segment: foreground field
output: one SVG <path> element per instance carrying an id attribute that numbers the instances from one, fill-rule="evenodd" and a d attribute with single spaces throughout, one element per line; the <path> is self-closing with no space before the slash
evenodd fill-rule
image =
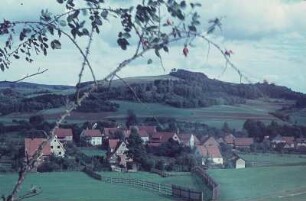
<path id="1" fill-rule="evenodd" d="M 101 182 L 88 177 L 88 176 L 81 172 L 69 172 L 63 173 L 37 173 L 29 174 L 23 186 L 22 192 L 31 188 L 32 185 L 40 186 L 43 190 L 42 194 L 27 200 L 38 201 L 45 201 L 49 200 L 56 201 L 88 201 L 100 200 L 111 201 L 138 201 L 136 200 L 145 201 L 171 201 L 171 197 L 165 197 L 149 191 L 145 191 L 125 185 L 111 184 Z M 177 176 L 173 177 L 163 178 L 158 175 L 147 173 L 128 173 L 130 174 L 105 172 L 101 175 L 116 177 L 129 177 L 148 180 L 153 182 L 175 184 L 197 189 L 199 188 L 199 186 L 191 175 Z M 8 193 L 16 181 L 17 175 L 15 174 L 5 174 L 0 176 L 0 195 Z"/>
<path id="2" fill-rule="evenodd" d="M 235 169 L 221 169 L 209 170 L 209 174 L 220 184 L 221 190 L 220 201 L 243 201 L 247 200 L 252 201 L 299 201 L 306 200 L 306 179 L 305 166 L 289 166 L 287 167 L 265 167 L 257 168 Z"/>

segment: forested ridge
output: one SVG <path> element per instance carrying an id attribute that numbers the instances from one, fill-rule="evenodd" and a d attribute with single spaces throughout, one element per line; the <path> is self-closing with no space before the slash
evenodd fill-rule
<path id="1" fill-rule="evenodd" d="M 137 101 L 138 97 L 143 102 L 164 104 L 179 108 L 191 108 L 206 107 L 214 105 L 232 105 L 245 103 L 247 99 L 270 98 L 291 100 L 296 101 L 296 107 L 303 108 L 306 104 L 306 95 L 298 92 L 293 91 L 287 87 L 270 84 L 266 82 L 253 84 L 236 84 L 208 78 L 205 74 L 183 70 L 173 70 L 169 75 L 169 79 L 156 79 L 144 82 L 142 81 L 137 81 L 137 77 L 128 85 L 118 80 L 113 81 L 121 84 L 110 85 L 106 87 L 100 88 L 88 97 L 77 111 L 84 112 L 116 111 L 119 105 L 111 102 L 111 100 L 120 100 Z M 51 86 L 47 90 L 45 85 L 32 85 L 22 83 L 22 85 L 31 86 L 32 92 L 36 96 L 30 97 L 26 96 L 18 91 L 19 83 L 15 84 L 14 87 L 6 83 L 0 83 L 0 113 L 7 114 L 14 112 L 29 112 L 64 106 L 67 100 L 73 100 L 73 95 L 60 94 L 57 90 L 57 94 L 53 94 L 52 89 L 61 90 L 72 89 L 72 87 L 58 86 Z M 83 83 L 78 87 L 83 87 L 91 83 Z M 6 89 L 4 84 L 8 86 Z"/>

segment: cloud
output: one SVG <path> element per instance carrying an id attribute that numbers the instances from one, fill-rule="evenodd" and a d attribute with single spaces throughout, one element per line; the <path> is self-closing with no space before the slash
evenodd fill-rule
<path id="1" fill-rule="evenodd" d="M 297 33 L 304 35 L 306 32 L 306 28 L 304 19 L 306 18 L 306 1 L 296 1 L 293 3 L 289 3 L 285 1 L 277 0 L 256 0 L 256 2 L 241 0 L 230 0 L 232 1 L 222 0 L 217 1 L 209 0 L 203 5 L 205 16 L 214 17 L 223 17 L 223 31 L 219 34 L 228 40 L 256 40 L 268 37 L 273 37 L 278 34 Z M 203 19 L 207 19 L 207 17 Z"/>
<path id="2" fill-rule="evenodd" d="M 306 27 L 302 21 L 306 16 L 305 3 L 301 1 L 292 2 L 276 0 L 259 0 L 255 1 L 235 0 L 230 1 L 224 0 L 205 0 L 200 11 L 204 22 L 211 18 L 218 16 L 226 16 L 223 21 L 223 32 L 216 31 L 216 35 L 210 37 L 222 47 L 234 50 L 235 54 L 230 58 L 243 73 L 253 82 L 260 82 L 266 79 L 277 84 L 287 86 L 297 91 L 306 92 L 306 77 L 306 60 L 305 56 L 306 48 Z M 179 42 L 169 48 L 169 53 L 161 52 L 165 71 L 161 65 L 160 60 L 151 52 L 134 61 L 118 74 L 123 77 L 167 74 L 173 68 L 183 68 L 189 70 L 203 72 L 210 77 L 230 82 L 239 82 L 239 77 L 236 71 L 229 68 L 224 72 L 225 62 L 220 52 L 211 47 L 208 59 L 207 54 L 208 46 L 203 40 L 199 39 L 193 42 L 196 46 L 190 49 L 190 53 L 187 58 L 183 56 L 182 51 L 184 44 Z M 17 80 L 23 75 L 37 71 L 38 67 L 50 69 L 47 73 L 31 78 L 26 81 L 50 84 L 64 84 L 75 85 L 81 65 L 82 59 L 80 55 L 69 41 L 64 41 L 62 50 L 51 51 L 48 57 L 38 57 L 33 66 L 19 61 L 14 61 L 10 69 L 0 74 L 0 80 Z M 118 32 L 120 28 L 120 18 L 115 22 L 105 22 L 100 35 L 95 36 L 90 55 L 90 60 L 98 79 L 103 78 L 125 59 L 131 57 L 136 47 L 132 45 L 125 51 L 120 50 L 116 42 Z M 51 11 L 60 13 L 60 9 L 54 5 L 54 0 L 47 0 L 42 4 L 38 4 L 38 0 L 26 0 L 21 8 L 17 6 L 20 0 L 5 0 L 0 9 L 0 20 L 3 16 L 15 19 L 35 19 L 42 8 L 50 7 Z M 115 0 L 110 3 L 116 6 L 126 6 L 135 1 Z M 87 67 L 83 76 L 83 81 L 93 80 Z M 146 65 L 149 58 L 153 59 L 152 65 Z M 80 41 L 82 46 L 86 45 L 86 41 Z M 132 39 L 131 43 L 136 42 Z"/>

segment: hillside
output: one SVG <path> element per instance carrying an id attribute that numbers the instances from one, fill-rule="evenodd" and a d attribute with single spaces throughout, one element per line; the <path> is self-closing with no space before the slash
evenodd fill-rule
<path id="1" fill-rule="evenodd" d="M 214 125 L 222 125 L 224 121 L 232 122 L 240 128 L 242 122 L 248 118 L 269 121 L 278 119 L 304 125 L 305 115 L 303 111 L 305 107 L 306 95 L 301 93 L 295 92 L 288 88 L 267 83 L 245 84 L 235 84 L 208 78 L 205 74 L 192 72 L 184 70 L 176 70 L 167 75 L 158 76 L 125 78 L 123 83 L 121 80 L 113 80 L 109 86 L 105 87 L 101 87 L 86 100 L 78 110 L 74 113 L 70 119 L 76 120 L 80 119 L 94 120 L 93 117 L 106 118 L 124 118 L 128 109 L 134 110 L 139 116 L 144 117 L 156 116 L 160 115 L 172 117 L 183 120 L 189 120 L 211 123 Z M 60 112 L 68 100 L 73 100 L 74 87 L 68 86 L 45 85 L 30 83 L 20 83 L 0 82 L 0 113 L 3 115 L 8 115 L 14 119 L 25 115 L 19 113 L 29 113 L 38 112 L 53 118 Z M 79 85 L 84 88 L 90 83 L 86 82 Z M 135 93 L 143 103 L 138 103 Z M 161 113 L 156 113 L 156 111 L 161 111 Z M 175 108 L 181 108 L 179 111 Z"/>

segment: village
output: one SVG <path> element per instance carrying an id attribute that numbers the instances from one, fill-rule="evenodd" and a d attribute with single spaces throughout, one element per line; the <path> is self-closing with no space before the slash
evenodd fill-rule
<path id="1" fill-rule="evenodd" d="M 120 172 L 133 172 L 138 170 L 140 166 L 131 156 L 128 156 L 129 148 L 128 139 L 133 132 L 137 134 L 141 140 L 144 147 L 154 153 L 154 150 L 160 149 L 163 144 L 171 142 L 188 149 L 195 160 L 196 164 L 206 168 L 229 168 L 226 164 L 232 163 L 231 168 L 246 168 L 248 166 L 244 158 L 239 154 L 250 152 L 256 142 L 253 138 L 247 137 L 236 137 L 230 133 L 224 133 L 224 137 L 216 138 L 212 136 L 202 135 L 200 139 L 195 135 L 191 133 L 169 132 L 160 132 L 156 130 L 156 126 L 131 126 L 129 129 L 121 127 L 112 127 L 114 128 L 104 127 L 102 130 L 93 128 L 84 129 L 80 134 L 81 139 L 85 142 L 87 148 L 92 148 L 98 152 L 105 153 L 105 158 L 110 166 L 110 170 Z M 38 163 L 43 164 L 44 160 L 51 156 L 62 158 L 66 156 L 66 145 L 74 143 L 72 128 L 57 128 L 54 133 L 54 138 L 44 147 Z M 278 135 L 271 139 L 266 135 L 263 141 L 272 150 L 284 153 L 300 150 L 305 150 L 306 146 L 306 139 Z M 27 160 L 33 156 L 39 147 L 47 139 L 43 138 L 25 138 L 25 159 Z M 226 154 L 223 146 L 227 147 Z M 163 162 L 167 164 L 168 161 Z"/>

